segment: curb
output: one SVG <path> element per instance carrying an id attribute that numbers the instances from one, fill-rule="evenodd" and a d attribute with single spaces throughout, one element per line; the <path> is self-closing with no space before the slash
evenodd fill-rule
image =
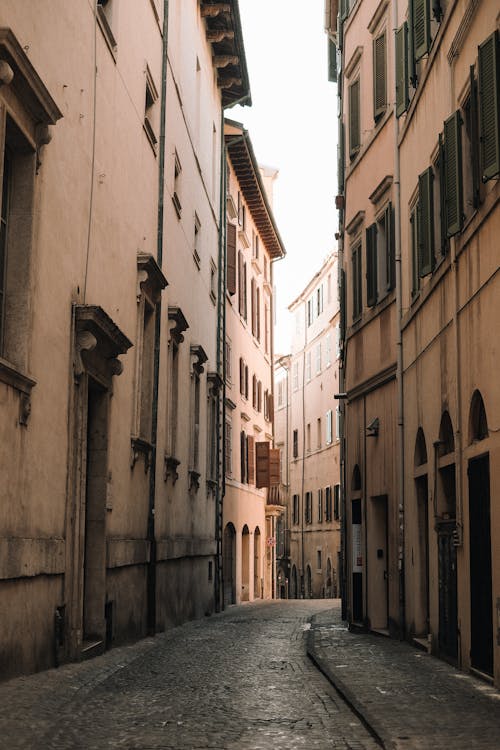
<path id="1" fill-rule="evenodd" d="M 384 750 L 398 750 L 398 746 L 391 737 L 386 732 L 385 728 L 363 703 L 359 701 L 357 697 L 345 683 L 330 667 L 327 661 L 318 654 L 316 650 L 314 641 L 315 635 L 315 616 L 311 621 L 311 629 L 307 632 L 306 647 L 307 654 L 314 664 L 329 681 L 347 704 L 360 720 L 374 738 Z"/>

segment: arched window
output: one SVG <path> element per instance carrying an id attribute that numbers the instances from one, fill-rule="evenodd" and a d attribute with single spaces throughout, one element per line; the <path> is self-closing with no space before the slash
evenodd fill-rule
<path id="1" fill-rule="evenodd" d="M 472 396 L 469 417 L 469 443 L 480 441 L 488 437 L 488 429 L 487 418 L 483 400 L 479 390 L 475 390 Z"/>
<path id="2" fill-rule="evenodd" d="M 416 439 L 415 444 L 414 459 L 414 463 L 415 467 L 421 466 L 426 464 L 428 460 L 427 456 L 426 443 L 424 433 L 421 427 L 418 430 Z"/>
<path id="3" fill-rule="evenodd" d="M 439 434 L 438 456 L 443 456 L 455 451 L 453 428 L 450 416 L 448 411 L 444 411 L 441 420 Z"/>
<path id="4" fill-rule="evenodd" d="M 352 478 L 352 483 L 351 487 L 353 491 L 360 491 L 361 489 L 361 476 L 360 471 L 358 466 L 357 464 L 354 468 Z"/>

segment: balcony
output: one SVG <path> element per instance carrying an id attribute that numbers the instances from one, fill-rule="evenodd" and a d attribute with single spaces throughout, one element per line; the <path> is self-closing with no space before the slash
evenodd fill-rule
<path id="1" fill-rule="evenodd" d="M 283 508 L 287 506 L 288 502 L 288 490 L 286 486 L 282 484 L 272 484 L 268 489 L 267 499 L 266 506 L 277 506 Z"/>

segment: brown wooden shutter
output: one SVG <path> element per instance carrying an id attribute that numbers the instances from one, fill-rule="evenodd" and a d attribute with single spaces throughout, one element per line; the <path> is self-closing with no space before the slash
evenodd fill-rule
<path id="1" fill-rule="evenodd" d="M 269 442 L 255 442 L 256 468 L 256 481 L 255 483 L 257 488 L 270 487 L 270 467 L 269 462 L 270 446 Z"/>
<path id="2" fill-rule="evenodd" d="M 478 53 L 479 87 L 479 108 L 482 180 L 486 181 L 497 175 L 500 170 L 500 145 L 499 122 L 500 115 L 499 50 L 499 38 L 498 31 L 496 30 L 479 46 Z"/>
<path id="3" fill-rule="evenodd" d="M 359 79 L 349 86 L 349 150 L 351 158 L 355 156 L 359 150 L 360 146 L 360 84 Z"/>
<path id="4" fill-rule="evenodd" d="M 367 306 L 374 306 L 377 301 L 377 225 L 374 223 L 366 229 L 366 272 L 367 294 Z"/>
<path id="5" fill-rule="evenodd" d="M 246 484 L 247 480 L 247 440 L 245 431 L 241 431 L 240 436 L 240 456 L 241 478 L 241 482 Z"/>
<path id="6" fill-rule="evenodd" d="M 236 226 L 228 222 L 227 225 L 227 234 L 226 238 L 227 250 L 227 290 L 230 295 L 234 295 L 236 292 Z"/>
<path id="7" fill-rule="evenodd" d="M 241 251 L 238 251 L 238 308 L 240 315 L 244 315 L 244 266 L 243 255 Z"/>
<path id="8" fill-rule="evenodd" d="M 280 449 L 276 448 L 272 448 L 269 452 L 269 473 L 270 485 L 279 485 L 281 480 L 280 471 Z"/>
<path id="9" fill-rule="evenodd" d="M 373 82 L 374 88 L 374 114 L 375 120 L 385 112 L 386 106 L 386 34 L 384 32 L 373 41 L 373 74 L 374 78 Z"/>
<path id="10" fill-rule="evenodd" d="M 248 484 L 255 484 L 255 440 L 253 436 L 248 436 L 247 439 L 248 470 Z"/>
<path id="11" fill-rule="evenodd" d="M 385 211 L 385 223 L 386 245 L 386 274 L 387 290 L 390 291 L 395 287 L 395 223 L 394 210 L 391 203 L 389 203 Z"/>
<path id="12" fill-rule="evenodd" d="M 239 361 L 240 371 L 240 394 L 244 396 L 245 390 L 245 368 L 244 361 L 241 357 Z"/>
<path id="13" fill-rule="evenodd" d="M 252 335 L 256 337 L 256 289 L 255 280 L 253 277 L 251 280 L 251 325 Z"/>

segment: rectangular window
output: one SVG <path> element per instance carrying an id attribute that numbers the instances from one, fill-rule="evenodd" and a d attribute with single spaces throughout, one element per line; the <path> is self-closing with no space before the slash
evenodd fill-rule
<path id="1" fill-rule="evenodd" d="M 232 355 L 231 341 L 228 339 L 226 339 L 225 344 L 224 354 L 225 360 L 225 382 L 230 386 L 232 382 L 232 362 L 231 353 Z"/>
<path id="2" fill-rule="evenodd" d="M 321 418 L 318 418 L 317 421 L 317 441 L 316 439 L 317 445 L 317 449 L 320 449 L 321 447 L 322 431 Z"/>
<path id="3" fill-rule="evenodd" d="M 181 192 L 181 181 L 182 169 L 179 157 L 177 151 L 175 151 L 174 156 L 174 180 L 172 200 L 177 216 L 180 220 L 182 211 Z"/>
<path id="4" fill-rule="evenodd" d="M 360 80 L 358 79 L 349 86 L 349 153 L 351 159 L 355 158 L 360 148 L 361 142 L 360 119 Z"/>
<path id="5" fill-rule="evenodd" d="M 197 472 L 199 468 L 199 456 L 200 434 L 200 380 L 199 375 L 193 372 L 192 385 L 191 428 L 191 452 L 190 469 Z"/>
<path id="6" fill-rule="evenodd" d="M 247 438 L 247 451 L 248 473 L 248 484 L 255 484 L 255 441 L 254 437 L 249 435 Z"/>
<path id="7" fill-rule="evenodd" d="M 257 407 L 257 379 L 255 373 L 252 377 L 252 405 L 255 410 Z"/>
<path id="8" fill-rule="evenodd" d="M 374 117 L 376 121 L 386 110 L 387 103 L 386 80 L 386 35 L 385 31 L 373 40 L 373 75 L 374 97 Z"/>
<path id="9" fill-rule="evenodd" d="M 306 448 L 307 452 L 311 452 L 311 426 L 309 422 L 306 426 Z"/>
<path id="10" fill-rule="evenodd" d="M 305 497 L 305 520 L 304 518 L 306 524 L 312 524 L 312 492 L 306 492 Z"/>
<path id="11" fill-rule="evenodd" d="M 360 318 L 362 310 L 362 287 L 361 264 L 361 242 L 352 248 L 352 297 L 353 321 L 356 321 Z"/>
<path id="12" fill-rule="evenodd" d="M 323 285 L 321 285 L 316 291 L 316 308 L 317 316 L 321 315 L 323 311 Z"/>
<path id="13" fill-rule="evenodd" d="M 298 458 L 298 430 L 296 429 L 294 430 L 293 431 L 293 458 Z"/>
<path id="14" fill-rule="evenodd" d="M 419 220 L 418 222 L 419 213 L 418 200 L 410 211 L 410 235 L 412 258 L 412 297 L 414 297 L 418 294 L 420 287 L 419 259 L 420 255 L 419 250 Z"/>
<path id="15" fill-rule="evenodd" d="M 322 523 L 323 519 L 323 491 L 322 489 L 318 489 L 318 523 Z"/>
<path id="16" fill-rule="evenodd" d="M 225 429 L 225 470 L 226 476 L 231 477 L 232 475 L 232 424 L 230 418 L 226 418 Z"/>
<path id="17" fill-rule="evenodd" d="M 298 362 L 294 362 L 296 363 L 293 363 L 292 374 L 293 389 L 294 391 L 298 390 L 299 386 L 299 375 Z"/>
<path id="18" fill-rule="evenodd" d="M 217 303 L 216 302 L 217 296 L 217 283 L 218 279 L 217 272 L 217 267 L 215 263 L 211 257 L 210 262 L 210 298 L 213 304 Z"/>
<path id="19" fill-rule="evenodd" d="M 326 444 L 328 445 L 332 443 L 332 410 L 328 410 L 326 413 Z"/>
<path id="20" fill-rule="evenodd" d="M 446 218 L 447 237 L 451 237 L 460 232 L 462 228 L 463 214 L 462 156 L 461 141 L 461 119 L 460 112 L 456 112 L 444 122 L 444 150 L 445 172 Z"/>
<path id="21" fill-rule="evenodd" d="M 247 468 L 247 437 L 245 431 L 241 431 L 240 434 L 240 480 L 243 484 L 247 483 L 248 479 Z"/>
<path id="22" fill-rule="evenodd" d="M 332 521 L 332 490 L 331 486 L 325 487 L 325 519 L 328 523 Z"/>
<path id="23" fill-rule="evenodd" d="M 157 136 L 159 121 L 158 93 L 156 88 L 148 65 L 146 67 L 145 105 L 144 122 L 144 129 L 152 147 L 156 154 L 156 147 L 158 140 Z"/>
<path id="24" fill-rule="evenodd" d="M 257 411 L 260 413 L 262 410 L 262 382 L 259 380 L 257 384 Z"/>
<path id="25" fill-rule="evenodd" d="M 377 301 L 377 290 L 378 286 L 377 279 L 378 262 L 377 255 L 377 225 L 374 223 L 366 229 L 366 275 L 367 297 L 367 304 L 370 308 L 375 305 Z"/>
<path id="26" fill-rule="evenodd" d="M 340 407 L 336 407 L 336 439 L 340 441 L 341 435 L 341 414 Z"/>
<path id="27" fill-rule="evenodd" d="M 236 292 L 236 227 L 234 224 L 227 222 L 226 243 L 227 267 L 227 291 L 232 297 Z"/>
<path id="28" fill-rule="evenodd" d="M 321 371 L 321 343 L 318 343 L 316 347 L 316 374 L 319 374 Z"/>
<path id="29" fill-rule="evenodd" d="M 398 118 L 407 110 L 409 103 L 409 76 L 408 53 L 408 25 L 406 21 L 396 32 L 396 49 L 395 53 L 396 57 L 396 114 Z"/>
<path id="30" fill-rule="evenodd" d="M 317 570 L 320 571 L 322 570 L 322 552 L 321 550 L 317 550 Z"/>
<path id="31" fill-rule="evenodd" d="M 295 494 L 294 496 L 293 494 L 293 509 L 292 520 L 294 525 L 300 524 L 299 523 L 300 518 L 299 507 L 299 495 Z"/>
<path id="32" fill-rule="evenodd" d="M 306 381 L 310 381 L 312 376 L 311 355 L 311 351 L 309 351 L 305 354 L 306 358 Z"/>
<path id="33" fill-rule="evenodd" d="M 327 334 L 325 341 L 325 366 L 327 367 L 331 365 L 332 338 L 331 334 Z"/>
<path id="34" fill-rule="evenodd" d="M 334 520 L 339 520 L 340 514 L 340 485 L 336 484 L 334 487 L 334 499 L 333 516 Z"/>
<path id="35" fill-rule="evenodd" d="M 434 221 L 433 210 L 434 206 L 433 191 L 433 172 L 431 167 L 419 176 L 419 196 L 418 200 L 419 208 L 419 226 L 418 230 L 419 248 L 419 264 L 420 276 L 424 276 L 432 272 L 435 264 L 434 243 Z"/>

